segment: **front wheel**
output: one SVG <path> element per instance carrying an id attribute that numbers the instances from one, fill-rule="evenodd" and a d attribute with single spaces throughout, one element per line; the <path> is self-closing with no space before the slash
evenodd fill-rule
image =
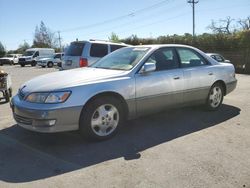
<path id="1" fill-rule="evenodd" d="M 208 96 L 206 105 L 207 109 L 213 111 L 218 109 L 221 105 L 223 101 L 224 94 L 222 85 L 218 83 L 215 83 L 211 88 L 209 92 L 209 95 Z"/>
<path id="2" fill-rule="evenodd" d="M 52 62 L 48 62 L 47 66 L 50 68 L 54 67 L 53 66 L 53 63 Z"/>
<path id="3" fill-rule="evenodd" d="M 100 97 L 102 98 L 98 98 L 91 102 L 83 109 L 81 114 L 79 126 L 80 132 L 85 138 L 93 140 L 104 140 L 109 138 L 115 135 L 119 129 L 124 119 L 124 110 L 122 107 L 121 102 L 117 99 L 113 97 Z"/>
<path id="4" fill-rule="evenodd" d="M 32 67 L 36 66 L 36 61 L 32 61 L 31 64 Z"/>

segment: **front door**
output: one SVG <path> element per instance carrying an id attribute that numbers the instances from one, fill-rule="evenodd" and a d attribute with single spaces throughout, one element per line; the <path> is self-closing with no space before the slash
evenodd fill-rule
<path id="1" fill-rule="evenodd" d="M 183 87 L 183 73 L 179 66 L 176 54 L 174 48 L 161 48 L 154 52 L 145 63 L 155 63 L 156 67 L 155 71 L 147 73 L 140 73 L 136 74 L 135 78 L 136 82 L 136 95 L 137 115 L 141 115 L 150 113 L 162 110 L 168 107 L 182 103 L 183 97 L 182 91 Z"/>

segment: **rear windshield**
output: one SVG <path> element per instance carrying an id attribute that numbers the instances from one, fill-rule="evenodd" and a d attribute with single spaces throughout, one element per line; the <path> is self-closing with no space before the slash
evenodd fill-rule
<path id="1" fill-rule="evenodd" d="M 73 44 L 72 42 L 66 51 L 65 55 L 68 56 L 81 56 L 82 54 L 82 53 L 85 43 L 75 42 L 73 42 Z"/>

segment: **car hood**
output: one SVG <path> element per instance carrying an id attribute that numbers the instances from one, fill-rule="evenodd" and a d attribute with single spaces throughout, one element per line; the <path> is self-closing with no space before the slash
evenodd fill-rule
<path id="1" fill-rule="evenodd" d="M 32 56 L 21 56 L 18 58 L 32 58 Z"/>
<path id="2" fill-rule="evenodd" d="M 38 60 L 43 61 L 53 60 L 53 58 L 42 58 Z"/>
<path id="3" fill-rule="evenodd" d="M 0 59 L 5 60 L 13 60 L 15 58 L 11 57 L 4 57 L 0 58 Z"/>
<path id="4" fill-rule="evenodd" d="M 76 69 L 68 70 L 64 71 L 60 71 L 43 75 L 35 78 L 23 84 L 20 89 L 25 93 L 36 92 L 54 91 L 81 85 L 92 83 L 101 82 L 105 81 L 105 79 L 109 79 L 107 80 L 118 78 L 127 74 L 127 71 L 115 70 L 102 69 L 92 68 L 80 68 Z"/>

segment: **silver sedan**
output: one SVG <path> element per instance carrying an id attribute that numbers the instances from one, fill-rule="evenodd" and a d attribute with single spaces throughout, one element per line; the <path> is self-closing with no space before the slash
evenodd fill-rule
<path id="1" fill-rule="evenodd" d="M 78 130 L 87 138 L 101 140 L 106 139 L 115 135 L 121 126 L 123 121 L 163 110 L 171 107 L 191 105 L 204 104 L 208 110 L 217 110 L 223 101 L 223 97 L 235 89 L 237 81 L 235 77 L 235 71 L 233 65 L 220 63 L 214 60 L 198 49 L 189 46 L 179 45 L 150 45 L 146 46 L 129 47 L 118 50 L 106 56 L 90 67 L 52 73 L 35 78 L 27 82 L 21 86 L 17 95 L 13 97 L 11 103 L 14 117 L 18 125 L 29 130 L 40 132 L 54 132 Z"/>

